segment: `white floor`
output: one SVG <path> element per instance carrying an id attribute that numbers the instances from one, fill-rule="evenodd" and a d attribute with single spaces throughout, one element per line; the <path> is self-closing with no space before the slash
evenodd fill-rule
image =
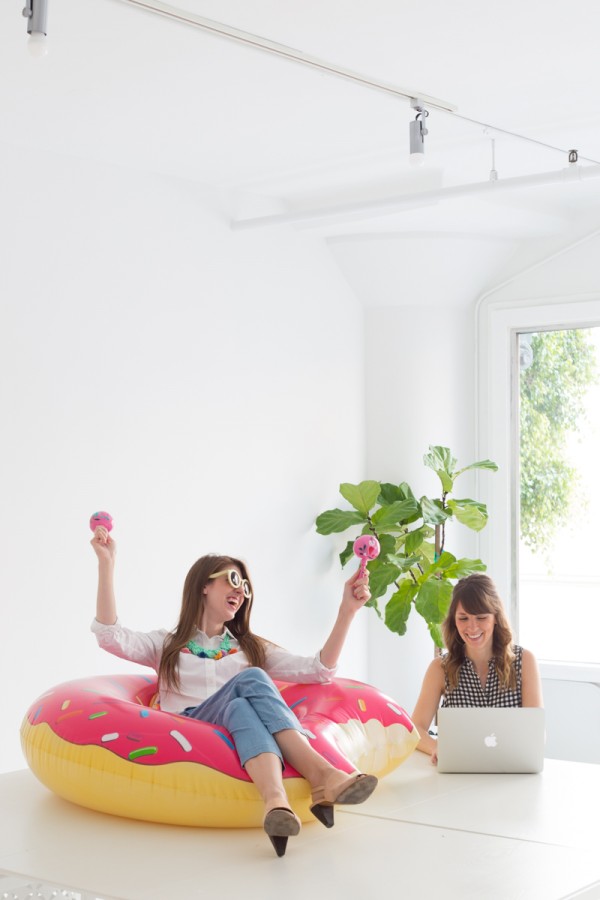
<path id="1" fill-rule="evenodd" d="M 329 831 L 316 822 L 304 826 L 299 837 L 290 839 L 285 857 L 277 858 L 262 830 L 213 830 L 154 825 L 111 817 L 74 806 L 46 791 L 27 770 L 0 776 L 0 870 L 7 875 L 0 883 L 0 898 L 11 878 L 27 878 L 79 891 L 81 897 L 108 900 L 167 900 L 238 895 L 246 900 L 264 900 L 281 896 L 287 900 L 306 900 L 307 895 L 374 899 L 383 892 L 403 898 L 469 900 L 600 900 L 600 863 L 597 816 L 600 793 L 600 766 L 547 760 L 542 775 L 502 776 L 440 775 L 423 755 L 415 753 L 404 765 L 381 782 L 374 796 L 360 808 L 336 810 L 336 826 Z"/>

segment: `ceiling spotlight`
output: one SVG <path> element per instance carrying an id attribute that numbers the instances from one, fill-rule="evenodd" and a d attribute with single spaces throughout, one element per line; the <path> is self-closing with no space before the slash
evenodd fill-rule
<path id="1" fill-rule="evenodd" d="M 37 56 L 42 56 L 46 54 L 47 50 L 45 41 L 47 32 L 47 4 L 48 0 L 25 0 L 26 4 L 22 12 L 23 16 L 27 19 L 27 32 L 29 36 L 28 44 L 28 48 L 32 55 Z"/>
<path id="2" fill-rule="evenodd" d="M 429 113 L 418 99 L 411 99 L 411 106 L 416 112 L 415 120 L 409 123 L 410 151 L 410 160 L 411 164 L 421 166 L 424 162 L 424 138 L 429 133 L 425 125 L 425 121 Z"/>

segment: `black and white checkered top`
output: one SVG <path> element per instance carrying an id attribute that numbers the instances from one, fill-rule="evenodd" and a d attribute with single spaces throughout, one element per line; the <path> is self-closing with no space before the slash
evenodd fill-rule
<path id="1" fill-rule="evenodd" d="M 516 674 L 516 690 L 502 689 L 493 659 L 489 661 L 487 681 L 484 688 L 470 659 L 466 656 L 459 671 L 459 681 L 456 689 L 452 690 L 449 685 L 447 673 L 445 677 L 445 683 L 443 707 L 522 707 L 522 647 L 515 645 L 513 648 L 515 655 L 514 665 Z"/>

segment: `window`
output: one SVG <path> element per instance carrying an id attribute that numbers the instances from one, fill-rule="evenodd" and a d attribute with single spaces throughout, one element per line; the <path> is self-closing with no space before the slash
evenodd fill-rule
<path id="1" fill-rule="evenodd" d="M 570 329 L 520 332 L 518 336 L 518 438 L 519 502 L 518 529 L 518 597 L 519 639 L 525 646 L 535 648 L 537 657 L 553 661 L 583 663 L 600 663 L 600 653 L 597 636 L 600 630 L 600 569 L 597 564 L 600 514 L 600 480 L 597 475 L 600 456 L 600 327 L 586 329 Z"/>
<path id="2" fill-rule="evenodd" d="M 523 442 L 520 425 L 522 402 L 523 357 L 540 349 L 542 338 L 549 341 L 551 334 L 586 332 L 594 350 L 595 358 L 600 364 L 600 300 L 596 296 L 516 302 L 487 299 L 479 310 L 477 356 L 477 458 L 492 458 L 499 466 L 499 472 L 487 479 L 478 479 L 477 496 L 487 503 L 491 521 L 480 535 L 480 553 L 510 610 L 512 623 L 518 639 L 543 661 L 542 673 L 554 677 L 600 682 L 600 654 L 596 637 L 600 630 L 600 568 L 595 572 L 595 557 L 600 556 L 598 545 L 600 502 L 596 460 L 600 460 L 600 387 L 590 383 L 582 400 L 584 411 L 565 435 L 564 462 L 575 470 L 573 502 L 545 552 L 534 552 L 525 537 L 521 515 L 521 482 Z"/>

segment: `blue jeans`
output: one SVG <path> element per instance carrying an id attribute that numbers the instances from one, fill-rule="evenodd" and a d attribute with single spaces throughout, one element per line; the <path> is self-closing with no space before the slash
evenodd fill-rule
<path id="1" fill-rule="evenodd" d="M 272 734 L 282 730 L 293 729 L 305 734 L 297 718 L 287 705 L 271 679 L 261 668 L 249 667 L 236 675 L 222 687 L 199 705 L 183 709 L 183 715 L 223 727 L 232 735 L 242 766 L 250 759 L 264 752 L 278 754 L 283 766 L 283 756 Z"/>

